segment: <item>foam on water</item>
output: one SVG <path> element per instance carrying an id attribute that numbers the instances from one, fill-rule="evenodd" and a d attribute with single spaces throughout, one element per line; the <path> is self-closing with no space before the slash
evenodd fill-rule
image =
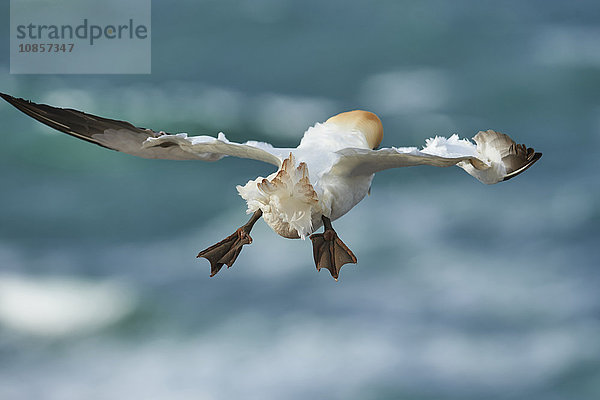
<path id="1" fill-rule="evenodd" d="M 32 277 L 2 274 L 0 278 L 0 324 L 17 331 L 21 333 L 52 337 L 62 337 L 96 331 L 116 323 L 132 312 L 135 306 L 135 295 L 133 290 L 115 282 L 89 281 L 68 277 Z"/>

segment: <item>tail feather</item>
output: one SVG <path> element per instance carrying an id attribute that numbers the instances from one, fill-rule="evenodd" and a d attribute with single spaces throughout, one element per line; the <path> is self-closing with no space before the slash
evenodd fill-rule
<path id="1" fill-rule="evenodd" d="M 313 231 L 313 216 L 322 216 L 322 211 L 318 196 L 309 180 L 309 173 L 306 164 L 302 161 L 297 167 L 295 159 L 291 152 L 289 157 L 285 159 L 280 170 L 265 179 L 261 177 L 250 181 L 244 186 L 237 186 L 238 194 L 247 201 L 249 214 L 260 208 L 264 220 L 276 233 L 287 238 L 304 238 Z"/>

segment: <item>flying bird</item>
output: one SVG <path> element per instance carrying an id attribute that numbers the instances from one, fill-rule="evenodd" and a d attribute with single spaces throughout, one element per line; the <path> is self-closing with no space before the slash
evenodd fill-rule
<path id="1" fill-rule="evenodd" d="M 158 159 L 216 161 L 228 156 L 252 159 L 271 164 L 277 169 L 267 177 L 259 177 L 237 187 L 238 194 L 247 202 L 247 212 L 252 217 L 230 236 L 200 252 L 197 257 L 206 258 L 210 263 L 212 277 L 225 265 L 230 268 L 237 259 L 244 245 L 252 243 L 250 233 L 255 223 L 261 218 L 280 236 L 293 239 L 310 237 L 312 243 L 314 260 L 317 270 L 324 268 L 337 280 L 342 266 L 347 263 L 357 263 L 357 258 L 340 238 L 331 223 L 346 214 L 369 193 L 374 174 L 385 169 L 423 165 L 442 167 L 457 166 L 485 184 L 494 184 L 517 176 L 539 160 L 542 154 L 514 141 L 507 135 L 491 130 L 477 132 L 471 141 L 454 136 L 428 138 L 423 147 L 395 147 L 379 148 L 383 138 L 383 128 L 380 119 L 373 112 L 357 110 L 340 113 L 307 129 L 296 148 L 277 148 L 267 143 L 254 141 L 239 143 L 229 141 L 222 132 L 216 136 L 189 136 L 185 133 L 171 134 L 138 127 L 128 122 L 104 118 L 72 109 L 54 107 L 25 100 L 0 93 L 1 97 L 27 115 L 57 130 L 106 148 L 145 158 Z M 315 233 L 322 225 L 324 233 Z"/>

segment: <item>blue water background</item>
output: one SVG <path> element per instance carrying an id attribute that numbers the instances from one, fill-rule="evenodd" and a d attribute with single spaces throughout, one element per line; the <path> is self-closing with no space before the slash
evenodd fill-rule
<path id="1" fill-rule="evenodd" d="M 245 247 L 234 267 L 210 279 L 208 262 L 195 259 L 195 253 L 231 233 L 246 220 L 245 207 L 234 186 L 271 172 L 270 166 L 247 160 L 225 159 L 216 163 L 145 160 L 113 152 L 47 129 L 4 103 L 0 104 L 0 282 L 43 282 L 47 279 L 117 285 L 127 298 L 124 314 L 112 322 L 49 335 L 43 324 L 28 328 L 9 323 L 30 312 L 28 303 L 0 308 L 0 399 L 310 399 L 600 399 L 600 7 L 596 1 L 301 1 L 153 1 L 152 75 L 8 75 L 8 24 L 0 44 L 0 90 L 35 101 L 74 108 L 160 130 L 216 135 L 221 130 L 232 140 L 260 139 L 281 146 L 295 146 L 306 127 L 341 111 L 362 107 L 380 114 L 385 130 L 384 146 L 420 146 L 427 137 L 457 133 L 467 138 L 484 129 L 500 130 L 544 153 L 542 160 L 519 178 L 493 186 L 482 185 L 459 169 L 424 167 L 385 171 L 376 176 L 370 197 L 333 225 L 359 259 L 358 265 L 343 267 L 340 283 L 314 268 L 310 241 L 280 239 L 261 221 L 253 232 L 254 244 Z M 0 6 L 7 24 L 8 4 Z"/>

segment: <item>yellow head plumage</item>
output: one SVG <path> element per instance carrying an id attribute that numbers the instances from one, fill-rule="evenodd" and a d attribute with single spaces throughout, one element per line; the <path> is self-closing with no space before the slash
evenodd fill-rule
<path id="1" fill-rule="evenodd" d="M 380 144 L 383 138 L 383 128 L 380 120 L 377 115 L 371 112 L 360 110 L 353 110 L 355 111 L 344 112 L 336 115 L 328 119 L 325 123 L 333 123 L 345 129 L 352 130 L 356 129 L 362 133 L 365 137 L 367 142 L 371 149 L 377 148 Z"/>

